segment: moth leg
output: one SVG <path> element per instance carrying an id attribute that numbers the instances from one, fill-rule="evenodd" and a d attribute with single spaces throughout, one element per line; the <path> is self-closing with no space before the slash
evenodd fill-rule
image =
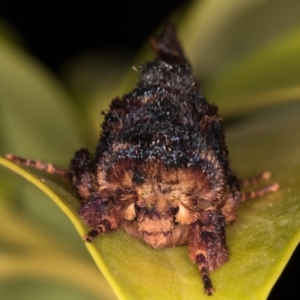
<path id="1" fill-rule="evenodd" d="M 240 202 L 241 198 L 240 191 L 240 187 L 239 182 L 236 176 L 231 172 L 230 171 L 228 178 L 228 182 L 230 189 L 229 188 L 229 193 L 224 205 L 221 209 L 222 214 L 224 215 L 226 220 L 226 224 L 230 225 L 234 223 L 236 220 L 237 216 L 236 211 Z"/>
<path id="2" fill-rule="evenodd" d="M 267 171 L 265 172 L 264 172 L 255 176 L 242 180 L 240 180 L 240 186 L 242 187 L 246 187 L 254 185 L 262 181 L 268 180 L 271 176 L 271 173 Z"/>
<path id="3" fill-rule="evenodd" d="M 121 214 L 119 210 L 119 207 L 115 205 L 114 198 L 105 191 L 103 191 L 98 194 L 96 193 L 92 194 L 91 198 L 83 205 L 79 212 L 81 218 L 91 229 L 83 238 L 84 241 L 91 242 L 99 236 L 118 227 L 120 223 L 121 219 Z"/>
<path id="4" fill-rule="evenodd" d="M 248 199 L 253 199 L 264 195 L 268 193 L 277 191 L 280 187 L 278 183 L 271 183 L 260 188 L 251 190 L 252 191 L 242 192 L 241 195 L 241 201 L 244 201 Z M 256 184 L 262 181 L 268 180 L 271 176 L 271 172 L 264 172 L 256 176 L 243 180 L 240 181 L 240 185 L 243 187 L 248 187 Z"/>
<path id="5" fill-rule="evenodd" d="M 83 241 L 90 242 L 91 242 L 97 238 L 98 236 L 103 234 L 111 230 L 111 225 L 109 221 L 107 220 L 103 220 L 98 224 L 97 228 L 93 229 L 91 229 L 88 233 L 83 236 Z"/>
<path id="6" fill-rule="evenodd" d="M 209 271 L 212 271 L 216 269 L 227 261 L 229 257 L 229 251 L 226 244 L 225 227 L 225 218 L 221 212 L 211 209 L 200 212 L 200 217 L 196 222 L 189 225 L 188 245 L 189 249 L 189 254 L 191 261 L 197 263 L 202 279 L 204 286 L 204 293 L 208 295 L 213 295 L 214 289 L 209 275 Z"/>
<path id="7" fill-rule="evenodd" d="M 40 170 L 46 171 L 47 173 L 57 175 L 63 177 L 68 178 L 68 172 L 64 170 L 59 168 L 53 164 L 51 163 L 44 163 L 38 160 L 31 160 L 12 155 L 13 154 L 7 154 L 6 157 L 9 160 L 20 165 L 22 165 L 34 168 Z"/>
<path id="8" fill-rule="evenodd" d="M 69 178 L 72 184 L 80 198 L 85 202 L 89 199 L 94 191 L 94 185 L 92 175 L 93 173 L 91 169 L 92 156 L 88 150 L 84 149 L 79 149 L 81 150 L 76 151 L 73 159 L 71 160 L 69 168 Z"/>
<path id="9" fill-rule="evenodd" d="M 248 199 L 252 199 L 260 197 L 268 193 L 272 192 L 276 192 L 280 187 L 281 186 L 277 183 L 273 183 L 260 188 L 246 192 L 242 192 L 241 195 L 241 200 L 242 202 Z"/>

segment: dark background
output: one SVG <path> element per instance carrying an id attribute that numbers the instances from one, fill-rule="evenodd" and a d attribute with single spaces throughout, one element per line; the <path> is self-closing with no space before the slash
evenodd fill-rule
<path id="1" fill-rule="evenodd" d="M 181 5 L 189 1 L 181 0 L 150 0 L 90 1 L 83 1 L 55 0 L 49 1 L 33 0 L 29 1 L 3 0 L 0 3 L 0 17 L 6 21 L 16 29 L 25 40 L 25 44 L 33 55 L 37 57 L 49 66 L 52 70 L 56 71 L 67 58 L 77 53 L 83 52 L 86 50 L 93 50 L 105 47 L 120 48 L 130 51 L 137 50 L 158 25 L 173 11 Z"/>
<path id="2" fill-rule="evenodd" d="M 0 2 L 0 18 L 13 26 L 24 40 L 27 50 L 49 67 L 54 73 L 59 73 L 60 67 L 69 57 L 87 50 L 95 50 L 103 48 L 120 48 L 130 52 L 135 52 L 159 24 L 173 11 L 189 1 L 185 0 L 166 0 L 162 1 L 156 0 L 90 1 L 80 1 L 58 0 L 46 1 L 37 0 L 25 1 L 8 0 Z M 297 269 L 300 265 L 299 245 L 297 249 L 268 299 L 299 299 L 299 278 Z"/>

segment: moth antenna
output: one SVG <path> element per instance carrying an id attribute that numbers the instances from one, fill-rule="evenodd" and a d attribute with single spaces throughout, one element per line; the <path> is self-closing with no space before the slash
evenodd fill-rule
<path id="1" fill-rule="evenodd" d="M 162 60 L 168 63 L 173 64 L 184 65 L 188 63 L 185 57 L 181 46 L 178 40 L 175 28 L 173 24 L 169 21 L 167 21 L 166 25 L 163 31 L 160 35 L 150 38 L 150 44 L 153 50 L 155 51 L 157 60 Z"/>
<path id="2" fill-rule="evenodd" d="M 51 163 L 44 163 L 38 160 L 31 160 L 22 158 L 11 154 L 7 154 L 6 157 L 9 160 L 20 165 L 22 165 L 34 168 L 40 170 L 46 171 L 47 173 L 57 175 L 66 178 L 68 178 L 68 172 L 59 168 Z"/>

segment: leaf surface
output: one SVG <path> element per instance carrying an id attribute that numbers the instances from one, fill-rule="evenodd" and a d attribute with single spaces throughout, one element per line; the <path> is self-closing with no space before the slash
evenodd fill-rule
<path id="1" fill-rule="evenodd" d="M 297 112 L 300 108 L 300 103 L 296 102 L 247 116 L 233 127 L 229 126 L 228 131 L 229 144 L 232 149 L 232 158 L 235 169 L 242 174 L 249 175 L 265 170 L 269 170 L 273 172 L 275 180 L 280 182 L 281 188 L 279 192 L 251 201 L 242 204 L 238 213 L 239 218 L 237 222 L 227 230 L 228 236 L 228 243 L 231 250 L 231 258 L 229 262 L 211 274 L 216 291 L 214 299 L 227 299 L 233 296 L 239 299 L 265 299 L 300 240 L 300 189 L 296 179 L 299 175 L 300 161 L 298 154 L 300 150 L 300 139 L 289 136 L 288 132 L 299 132 L 300 124 Z M 189 261 L 186 246 L 163 249 L 159 251 L 151 249 L 139 241 L 118 230 L 101 237 L 87 247 L 98 266 L 120 299 L 153 299 L 160 297 L 164 299 L 204 299 L 202 284 L 196 266 Z M 59 182 L 40 172 L 33 170 L 28 171 L 1 158 L 0 163 L 22 176 L 40 188 L 57 203 L 70 219 L 81 236 L 87 230 L 78 217 L 77 212 L 80 203 L 71 193 L 68 184 Z M 252 291 L 250 296 L 248 290 Z"/>

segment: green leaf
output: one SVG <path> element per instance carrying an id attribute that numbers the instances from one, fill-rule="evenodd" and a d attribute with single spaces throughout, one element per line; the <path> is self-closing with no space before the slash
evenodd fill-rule
<path id="1" fill-rule="evenodd" d="M 31 282 L 38 282 L 39 290 L 43 284 L 50 285 L 52 290 L 55 289 L 58 283 L 64 288 L 60 293 L 70 293 L 67 287 L 73 287 L 81 296 L 77 299 L 115 299 L 114 295 L 97 269 L 72 249 L 70 245 L 64 243 L 64 240 L 46 231 L 45 228 L 40 228 L 40 224 L 35 224 L 21 213 L 11 207 L 13 205 L 2 204 L 0 212 L 0 222 L 1 228 L 5 228 L 0 234 L 0 246 L 2 263 L 0 273 L 0 289 L 2 283 L 4 291 L 6 289 L 2 282 L 13 284 L 15 282 L 22 286 L 22 281 Z M 49 183 L 47 178 L 40 178 L 41 181 L 31 175 L 28 176 L 27 172 L 5 160 L 0 158 L 1 162 L 6 166 L 11 167 L 13 171 L 17 172 L 31 182 L 41 188 L 43 192 L 47 195 L 67 214 L 76 214 L 79 204 L 77 199 L 71 194 L 68 184 L 58 178 L 52 178 L 49 175 Z M 17 292 L 18 288 L 13 293 L 19 299 L 24 296 Z M 2 294 L 6 297 L 13 292 L 9 289 Z M 84 229 L 80 229 L 80 225 L 76 224 L 79 231 L 83 232 Z M 57 197 L 64 197 L 64 203 Z M 56 193 L 52 193 L 51 184 Z M 31 293 L 35 292 L 28 289 L 27 292 Z M 55 214 L 51 217 L 56 219 Z M 47 183 L 43 184 L 44 179 Z M 77 247 L 82 246 L 74 244 Z M 75 211 L 70 212 L 70 209 Z"/>
<path id="2" fill-rule="evenodd" d="M 70 104 L 70 97 L 61 85 L 41 66 L 27 54 L 20 49 L 14 46 L 5 40 L 0 38 L 0 138 L 2 142 L 0 146 L 1 151 L 7 152 L 14 151 L 17 153 L 26 151 L 22 155 L 34 156 L 38 156 L 42 159 L 54 159 L 60 163 L 64 163 L 68 157 L 72 155 L 75 149 L 80 147 L 85 139 L 81 128 L 76 119 L 76 113 L 74 109 Z M 53 147 L 57 149 L 56 153 L 49 154 L 49 150 Z"/>
<path id="3" fill-rule="evenodd" d="M 244 57 L 230 68 L 227 72 L 219 75 L 207 88 L 207 93 L 211 99 L 217 99 L 223 114 L 231 114 L 240 113 L 256 107 L 269 105 L 285 101 L 297 100 L 300 96 L 300 87 L 299 83 L 300 71 L 299 55 L 300 51 L 300 27 L 284 36 L 279 36 L 276 40 Z"/>
<path id="4" fill-rule="evenodd" d="M 219 77 L 220 72 L 224 74 L 238 61 L 249 54 L 275 41 L 278 37 L 282 37 L 288 35 L 300 26 L 300 20 L 298 16 L 298 12 L 300 8 L 300 2 L 296 0 L 286 0 L 284 7 L 281 0 L 265 0 L 247 1 L 231 0 L 221 2 L 217 0 L 209 1 L 192 1 L 184 14 L 181 13 L 178 24 L 180 36 L 184 39 L 184 47 L 190 60 L 197 74 L 197 78 L 201 78 L 207 81 Z"/>
<path id="5" fill-rule="evenodd" d="M 209 1 L 193 1 L 189 6 L 186 13 L 181 16 L 178 28 L 183 45 L 191 62 L 203 90 L 208 99 L 219 106 L 222 116 L 232 116 L 237 113 L 245 112 L 256 108 L 290 100 L 299 99 L 300 94 L 299 81 L 299 72 L 300 50 L 299 35 L 300 21 L 298 14 L 300 7 L 300 2 L 296 0 L 288 0 L 283 7 L 281 0 L 267 1 L 263 0 L 251 1 L 243 1 L 233 0 L 221 2 L 217 0 Z"/>
<path id="6" fill-rule="evenodd" d="M 211 274 L 216 291 L 214 299 L 227 299 L 232 297 L 234 290 L 234 297 L 238 299 L 265 299 L 300 240 L 300 189 L 296 179 L 299 175 L 300 161 L 298 154 L 300 150 L 300 139 L 287 133 L 292 132 L 299 132 L 300 124 L 297 112 L 300 108 L 300 103 L 296 102 L 251 114 L 245 116 L 243 120 L 236 121 L 235 126 L 228 128 L 228 138 L 231 151 L 233 164 L 236 170 L 246 176 L 267 170 L 273 171 L 274 179 L 281 183 L 281 189 L 277 193 L 244 203 L 240 206 L 238 222 L 227 230 L 228 236 L 228 243 L 231 249 L 231 258 L 229 262 Z M 117 295 L 121 299 L 148 299 L 152 298 L 175 299 L 200 299 L 205 298 L 197 267 L 188 260 L 187 246 L 165 249 L 159 251 L 151 249 L 139 241 L 120 231 L 105 234 L 87 247 L 97 264 Z M 87 229 L 79 219 L 77 213 L 79 202 L 70 192 L 70 187 L 65 183 L 35 170 L 28 171 L 1 158 L 0 163 L 24 177 L 41 189 L 56 202 L 67 215 L 82 236 Z"/>
<path id="7" fill-rule="evenodd" d="M 0 282 L 1 296 L 11 299 L 8 286 L 16 282 L 14 294 L 18 299 L 25 298 L 25 294 L 19 293 L 18 280 L 21 286 L 22 280 L 34 282 L 37 278 L 48 282 L 53 281 L 52 287 L 55 288 L 55 284 L 75 286 L 79 294 L 88 298 L 92 295 L 94 299 L 115 299 L 109 287 L 93 264 L 82 254 L 83 244 L 78 237 L 74 238 L 74 229 L 66 223 L 66 219 L 62 212 L 53 203 L 43 201 L 46 197 L 44 193 L 39 194 L 29 189 L 29 185 L 7 172 L 0 171 L 0 217 L 1 228 L 6 228 L 0 232 L 0 253 L 1 259 Z M 64 164 L 77 148 L 87 144 L 82 133 L 82 129 L 76 118 L 76 113 L 71 104 L 70 96 L 46 69 L 19 48 L 12 44 L 7 40 L 0 37 L 0 149 L 1 153 L 11 152 L 17 154 L 48 160 L 54 160 L 59 164 Z M 39 228 L 43 233 L 36 234 Z M 53 231 L 58 238 L 53 238 Z M 56 148 L 55 153 L 50 150 Z"/>

